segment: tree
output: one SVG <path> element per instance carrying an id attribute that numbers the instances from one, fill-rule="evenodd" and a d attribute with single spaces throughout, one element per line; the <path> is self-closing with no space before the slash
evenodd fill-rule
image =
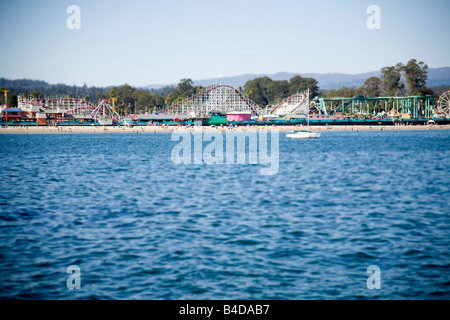
<path id="1" fill-rule="evenodd" d="M 422 95 L 433 95 L 434 93 L 433 89 L 429 87 L 425 86 L 423 86 L 419 88 L 419 93 Z"/>
<path id="2" fill-rule="evenodd" d="M 389 108 L 393 107 L 394 103 L 394 101 L 393 97 L 390 97 L 389 101 L 387 103 L 388 108 L 391 109 Z"/>
<path id="3" fill-rule="evenodd" d="M 272 81 L 272 82 L 268 84 L 267 90 L 268 92 L 269 102 L 273 104 L 275 103 L 279 103 L 284 99 L 288 97 L 289 95 L 290 86 L 288 81 L 286 80 L 282 80 L 284 81 Z"/>
<path id="4" fill-rule="evenodd" d="M 273 80 L 268 77 L 259 77 L 254 79 L 247 81 L 245 85 L 244 84 L 244 89 L 248 98 L 252 100 L 257 104 L 261 106 L 267 106 L 271 101 L 268 88 L 270 84 Z"/>
<path id="5" fill-rule="evenodd" d="M 291 78 L 290 81 L 284 80 L 278 81 L 274 81 L 268 77 L 260 77 L 247 81 L 244 87 L 246 96 L 262 107 L 266 107 L 267 105 L 280 103 L 284 99 L 285 99 L 291 95 L 305 91 L 309 89 L 310 95 L 312 99 L 318 95 L 318 81 L 312 78 L 303 78 L 298 75 Z M 242 92 L 242 88 L 238 88 L 238 92 Z"/>
<path id="6" fill-rule="evenodd" d="M 164 97 L 158 94 L 153 94 L 151 95 L 152 99 L 152 105 L 156 108 L 160 109 L 164 107 L 165 101 Z"/>
<path id="7" fill-rule="evenodd" d="M 293 95 L 293 94 L 305 91 L 309 89 L 310 94 L 310 98 L 313 99 L 317 96 L 318 96 L 318 81 L 313 78 L 304 78 L 299 75 L 296 75 L 289 80 L 289 87 L 290 85 L 289 95 Z"/>
<path id="8" fill-rule="evenodd" d="M 357 95 L 357 90 L 353 87 L 342 87 L 341 89 L 335 90 L 333 89 L 329 90 L 325 93 L 325 97 L 328 98 L 342 97 L 349 98 L 353 97 Z"/>
<path id="9" fill-rule="evenodd" d="M 97 93 L 95 97 L 95 101 L 97 102 L 102 101 L 105 97 L 106 99 L 106 95 L 103 93 Z"/>
<path id="10" fill-rule="evenodd" d="M 417 63 L 416 59 L 410 59 L 407 64 L 402 67 L 402 71 L 404 72 L 404 76 L 407 87 L 407 91 L 409 95 L 419 95 L 429 93 L 430 89 L 426 87 L 427 76 L 427 72 L 428 66 L 422 61 Z"/>
<path id="11" fill-rule="evenodd" d="M 133 92 L 134 94 L 135 89 L 127 84 L 125 84 L 115 89 L 116 99 L 116 101 L 117 105 L 123 107 L 132 105 L 134 106 L 135 101 L 133 97 Z"/>
<path id="12" fill-rule="evenodd" d="M 193 82 L 190 78 L 185 78 L 180 80 L 180 82 L 177 87 L 171 92 L 175 100 L 179 97 L 183 99 L 188 97 L 194 94 L 197 88 L 193 87 Z"/>
<path id="13" fill-rule="evenodd" d="M 115 87 L 114 87 L 110 89 L 109 93 L 109 97 L 111 98 L 115 98 L 117 93 L 115 92 L 117 92 L 117 88 Z"/>
<path id="14" fill-rule="evenodd" d="M 148 111 L 150 107 L 158 107 L 160 108 L 164 106 L 164 98 L 161 96 L 156 94 L 152 94 L 147 90 L 137 89 L 133 94 L 136 100 L 136 110 L 137 112 Z"/>
<path id="15" fill-rule="evenodd" d="M 404 66 L 400 63 L 394 66 L 385 67 L 381 69 L 381 78 L 382 82 L 381 86 L 383 95 L 388 96 L 399 96 L 403 94 L 404 85 L 401 79 L 401 71 Z"/>
<path id="16" fill-rule="evenodd" d="M 17 108 L 18 106 L 18 99 L 17 94 L 11 94 L 8 100 L 8 108 Z"/>
<path id="17" fill-rule="evenodd" d="M 183 98 L 180 96 L 178 97 L 174 100 L 173 104 L 175 104 L 179 103 L 183 101 Z"/>
<path id="18" fill-rule="evenodd" d="M 137 92 L 133 90 L 132 94 L 131 94 L 133 101 L 134 109 L 134 113 L 138 112 L 137 111 L 136 106 L 136 102 L 138 98 L 138 94 Z"/>
<path id="19" fill-rule="evenodd" d="M 165 104 L 168 106 L 170 106 L 174 100 L 174 97 L 172 93 L 168 94 L 168 95 L 165 100 Z"/>
<path id="20" fill-rule="evenodd" d="M 187 78 L 183 78 L 182 80 L 181 78 L 179 85 L 178 83 L 178 87 L 182 92 L 187 93 L 192 92 L 193 88 L 193 82 L 191 79 Z"/>
<path id="21" fill-rule="evenodd" d="M 29 94 L 31 98 L 37 99 L 41 99 L 43 96 L 43 94 L 41 92 L 37 91 L 30 91 Z"/>
<path id="22" fill-rule="evenodd" d="M 361 94 L 365 96 L 374 97 L 379 97 L 381 93 L 382 85 L 382 81 L 377 77 L 371 77 L 366 80 L 361 88 Z"/>
<path id="23" fill-rule="evenodd" d="M 5 104 L 4 97 L 4 92 L 5 88 L 4 87 L 0 87 L 0 105 L 1 105 Z"/>
<path id="24" fill-rule="evenodd" d="M 152 99 L 151 95 L 148 91 L 139 89 L 139 90 L 134 91 L 132 95 L 135 102 L 135 112 L 141 112 L 146 110 L 152 103 Z"/>

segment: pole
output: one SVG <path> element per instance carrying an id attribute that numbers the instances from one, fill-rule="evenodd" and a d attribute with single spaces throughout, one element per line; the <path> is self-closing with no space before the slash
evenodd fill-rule
<path id="1" fill-rule="evenodd" d="M 6 89 L 2 90 L 4 92 L 5 98 L 5 110 L 6 120 L 6 124 L 8 121 L 8 105 L 7 94 L 9 90 L 4 90 Z"/>
<path id="2" fill-rule="evenodd" d="M 115 99 L 117 98 L 112 97 L 114 98 L 111 98 L 113 106 L 112 108 L 113 110 L 113 117 L 114 119 L 115 107 Z"/>

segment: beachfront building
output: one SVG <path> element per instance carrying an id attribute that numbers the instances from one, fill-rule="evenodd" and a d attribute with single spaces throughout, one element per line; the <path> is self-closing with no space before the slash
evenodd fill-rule
<path id="1" fill-rule="evenodd" d="M 21 122 L 23 117 L 23 111 L 19 108 L 3 108 L 1 111 L 1 121 L 4 122 Z"/>
<path id="2" fill-rule="evenodd" d="M 177 122 L 186 121 L 190 118 L 188 115 L 184 115 L 162 114 L 137 114 L 137 120 L 133 118 L 133 122 L 137 122 L 145 124 L 161 124 L 165 122 Z M 175 119 L 182 120 L 180 121 L 175 121 Z"/>
<path id="3" fill-rule="evenodd" d="M 46 125 L 47 123 L 47 117 L 45 113 L 43 112 L 39 112 L 37 113 L 36 113 L 35 117 L 36 119 L 36 123 L 37 121 L 38 125 Z"/>
<path id="4" fill-rule="evenodd" d="M 92 105 L 85 101 L 77 99 L 43 99 L 37 100 L 33 99 L 29 100 L 18 98 L 19 108 L 23 111 L 22 115 L 21 124 L 55 125 L 58 124 L 70 124 L 87 123 L 92 122 L 92 118 L 91 114 L 93 109 Z"/>
<path id="5" fill-rule="evenodd" d="M 86 111 L 78 113 L 69 113 L 67 109 L 59 108 L 47 108 L 34 104 L 25 104 L 22 109 L 23 112 L 21 121 L 24 123 L 32 123 L 40 125 L 70 124 L 81 123 L 85 123 L 92 122 L 92 117 L 90 112 Z"/>
<path id="6" fill-rule="evenodd" d="M 341 120 L 345 119 L 345 117 L 341 115 L 312 115 L 308 118 L 311 120 Z"/>
<path id="7" fill-rule="evenodd" d="M 227 121 L 249 121 L 251 118 L 251 112 L 229 112 L 231 113 L 227 113 L 226 118 L 227 116 Z"/>

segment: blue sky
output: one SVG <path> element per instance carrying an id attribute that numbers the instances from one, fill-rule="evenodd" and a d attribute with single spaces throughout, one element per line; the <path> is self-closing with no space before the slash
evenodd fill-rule
<path id="1" fill-rule="evenodd" d="M 311 72 L 326 73 L 330 72 L 359 73 L 378 70 L 385 66 L 407 61 L 412 58 L 426 62 L 429 67 L 450 66 L 449 20 L 450 0 L 419 1 L 411 0 L 343 0 L 339 1 L 325 0 L 308 1 L 298 0 L 269 0 L 186 1 L 168 0 L 162 1 L 140 0 L 112 1 L 18 0 L 1 2 L 0 21 L 2 33 L 0 48 L 0 77 L 37 79 L 55 83 L 95 86 L 119 85 L 126 83 L 135 86 L 176 83 L 182 78 L 203 79 L 252 73 L 275 73 L 281 71 L 307 73 Z M 72 4 L 80 6 L 81 30 L 69 30 L 65 24 L 69 16 L 65 10 Z M 378 5 L 381 10 L 381 30 L 369 30 L 365 24 L 370 15 L 366 11 L 369 5 Z"/>

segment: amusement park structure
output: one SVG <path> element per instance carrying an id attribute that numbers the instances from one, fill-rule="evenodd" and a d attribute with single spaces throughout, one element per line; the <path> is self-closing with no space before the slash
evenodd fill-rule
<path id="1" fill-rule="evenodd" d="M 300 114 L 308 114 L 310 109 L 309 96 L 309 89 L 307 92 L 295 94 L 282 101 L 282 102 L 274 107 L 269 113 L 280 116 Z"/>
<path id="2" fill-rule="evenodd" d="M 317 98 L 313 101 L 315 106 L 319 112 L 325 115 L 337 113 L 335 112 L 360 114 L 369 114 L 383 111 L 388 113 L 393 107 L 396 112 L 407 113 L 416 118 L 430 118 L 438 111 L 436 108 L 436 97 L 431 95 L 425 96 L 388 97 L 370 97 L 358 96 L 351 98 Z"/>
<path id="3" fill-rule="evenodd" d="M 212 85 L 201 92 L 195 95 L 185 99 L 166 108 L 161 113 L 183 115 L 194 114 L 198 116 L 205 116 L 211 113 L 218 112 L 248 112 L 254 115 L 258 115 L 262 112 L 257 105 L 252 101 L 248 99 L 236 89 L 229 85 Z"/>
<path id="4" fill-rule="evenodd" d="M 290 118 L 297 115 L 305 115 L 311 113 L 328 116 L 333 116 L 339 113 L 354 115 L 385 114 L 389 112 L 389 116 L 405 115 L 414 119 L 450 118 L 450 91 L 443 93 L 439 99 L 432 95 L 422 96 L 392 97 L 371 97 L 357 96 L 350 98 L 316 98 L 311 101 L 308 90 L 290 96 L 277 105 L 266 108 L 265 113 L 270 114 L 274 117 L 283 117 Z M 19 96 L 18 103 L 19 110 L 28 115 L 22 118 L 27 119 L 47 119 L 47 123 L 68 122 L 72 121 L 89 122 L 95 121 L 101 124 L 111 124 L 121 119 L 114 106 L 115 98 L 104 99 L 96 105 L 81 99 L 24 99 Z M 197 117 L 208 117 L 217 113 L 250 113 L 254 116 L 263 116 L 263 112 L 258 105 L 249 99 L 242 93 L 231 86 L 218 84 L 211 86 L 193 96 L 167 107 L 158 113 L 172 116 Z M 5 108 L 4 117 L 7 123 L 9 110 Z"/>
<path id="5" fill-rule="evenodd" d="M 199 93 L 174 104 L 162 111 L 164 113 L 182 115 L 189 115 L 194 114 L 198 116 L 205 116 L 215 112 L 229 113 L 232 112 L 248 112 L 255 116 L 261 115 L 262 112 L 258 105 L 246 97 L 236 89 L 229 85 L 213 85 Z M 281 103 L 273 107 L 269 112 L 276 115 L 281 116 L 289 114 L 306 114 L 309 110 L 309 91 L 301 93 L 295 94 L 282 101 Z"/>
<path id="6" fill-rule="evenodd" d="M 450 90 L 442 94 L 438 102 L 438 112 L 442 113 L 444 114 L 446 118 L 450 118 Z"/>
<path id="7" fill-rule="evenodd" d="M 82 112 L 85 110 L 90 110 L 92 111 L 95 107 L 95 105 L 82 99 L 58 99 L 54 98 L 46 99 L 22 99 L 20 96 L 18 100 L 19 107 L 24 108 L 38 107 L 44 109 L 56 109 L 67 110 L 68 114 L 71 109 L 73 113 L 74 112 Z"/>
<path id="8" fill-rule="evenodd" d="M 112 118 L 119 117 L 118 113 L 114 111 L 114 106 L 112 106 L 108 103 L 108 99 L 104 99 L 97 105 L 81 99 L 19 99 L 18 102 L 18 107 L 24 110 L 35 109 L 35 110 L 39 109 L 45 112 L 47 110 L 59 110 L 63 113 L 70 114 L 90 114 L 94 117 L 107 116 Z M 114 102 L 115 98 L 110 98 Z"/>
<path id="9" fill-rule="evenodd" d="M 91 117 L 94 121 L 98 121 L 101 124 L 112 124 L 114 120 L 115 121 L 118 121 L 120 117 L 119 115 L 112 106 L 108 103 L 108 99 L 104 98 L 102 102 L 91 112 Z"/>
<path id="10" fill-rule="evenodd" d="M 112 106 L 108 103 L 108 99 L 104 98 L 97 106 L 91 103 L 81 99 L 18 99 L 18 107 L 26 113 L 54 114 L 49 118 L 53 119 L 52 122 L 63 122 L 67 120 L 65 115 L 72 115 L 74 120 L 75 118 L 90 119 L 96 121 L 102 124 L 111 124 L 119 119 L 119 114 L 115 111 L 114 106 Z M 114 98 L 110 99 L 115 103 L 114 102 Z"/>

